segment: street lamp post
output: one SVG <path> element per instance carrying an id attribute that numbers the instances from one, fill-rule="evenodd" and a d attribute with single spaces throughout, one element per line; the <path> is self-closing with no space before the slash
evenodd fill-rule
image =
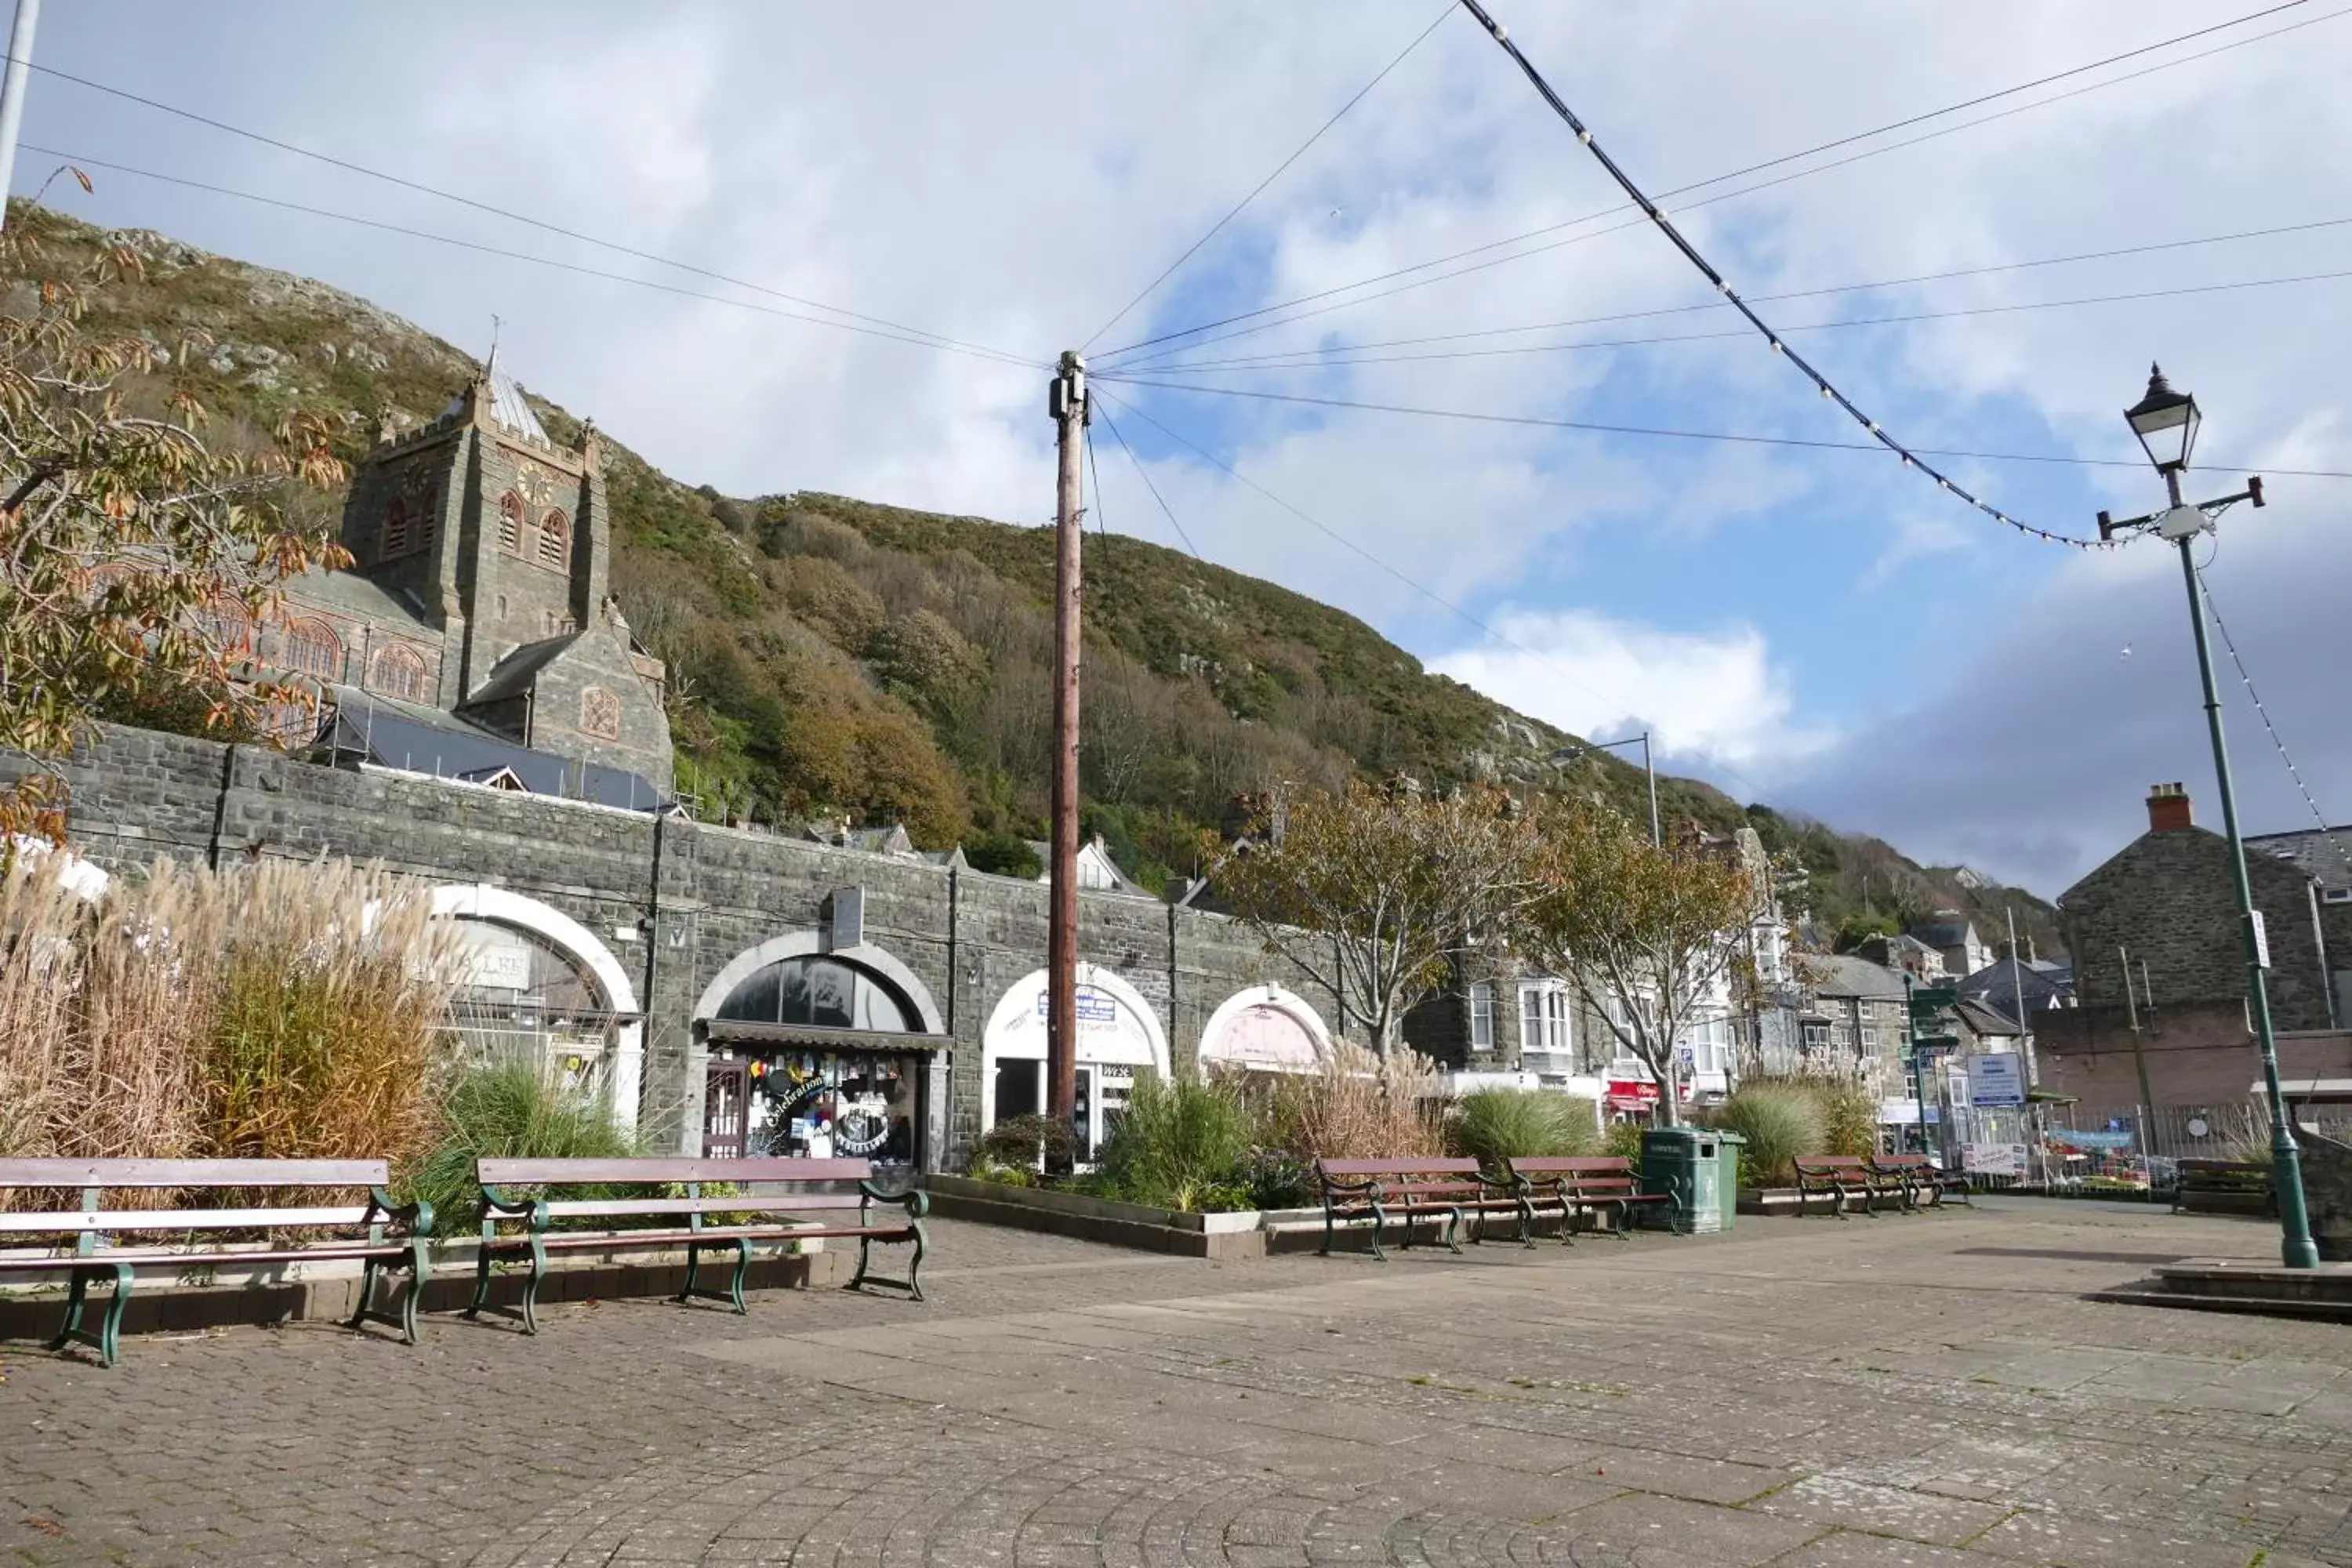
<path id="1" fill-rule="evenodd" d="M 1637 736 L 1610 742 L 1590 742 L 1580 745 L 1559 748 L 1551 753 L 1549 760 L 1555 765 L 1564 765 L 1591 752 L 1633 745 L 1637 740 L 1643 748 L 1644 772 L 1647 779 L 1649 809 L 1654 846 L 1662 847 L 1663 840 L 1650 732 L 1645 730 Z"/>
<path id="2" fill-rule="evenodd" d="M 2260 918 L 2253 902 L 2222 726 L 2221 706 L 2205 623 L 2205 604 L 2190 546 L 2198 535 L 2212 530 L 2221 512 L 2240 500 L 2264 505 L 2262 480 L 2252 477 L 2242 493 L 2197 503 L 2183 502 L 2180 477 L 2186 470 L 2202 415 L 2192 395 L 2172 390 L 2158 367 L 2153 367 L 2147 393 L 2125 416 L 2166 483 L 2171 508 L 2163 513 L 2117 521 L 2103 511 L 2098 517 L 2102 540 L 2126 531 L 2152 531 L 2177 545 L 2182 565 L 2235 893 L 2247 972 L 2249 1008 L 2257 1036 L 2270 1112 L 2273 1181 L 2282 1228 L 2282 1261 L 2290 1268 L 2316 1268 L 2319 1259 L 2309 1226 L 2298 1151 L 2284 1100 L 2266 981 L 2267 952 Z"/>

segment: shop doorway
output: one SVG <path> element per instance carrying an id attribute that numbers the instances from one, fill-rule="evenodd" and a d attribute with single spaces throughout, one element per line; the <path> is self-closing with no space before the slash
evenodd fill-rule
<path id="1" fill-rule="evenodd" d="M 1075 1159 L 1083 1165 L 1094 1163 L 1131 1102 L 1135 1068 L 1122 1064 L 1078 1063 L 1076 1068 L 1072 1121 Z M 1047 1093 L 1044 1063 L 1031 1058 L 1005 1058 L 996 1063 L 992 1124 L 1001 1124 L 1017 1116 L 1046 1113 Z"/>
<path id="2" fill-rule="evenodd" d="M 748 1063 L 733 1058 L 710 1060 L 706 1067 L 705 1121 L 702 1143 L 704 1156 L 715 1158 L 743 1158 L 748 1121 L 749 1079 Z"/>

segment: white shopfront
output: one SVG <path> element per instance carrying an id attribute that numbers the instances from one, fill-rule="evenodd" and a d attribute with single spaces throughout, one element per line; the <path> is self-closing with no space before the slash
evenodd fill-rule
<path id="1" fill-rule="evenodd" d="M 1203 1072 L 1221 1068 L 1263 1072 L 1313 1072 L 1318 1070 L 1330 1053 L 1330 1036 L 1322 1019 L 1304 999 L 1278 985 L 1267 984 L 1252 987 L 1227 999 L 1210 1016 L 1200 1042 L 1198 1058 Z"/>
<path id="2" fill-rule="evenodd" d="M 1129 1101 L 1137 1072 L 1169 1074 L 1170 1061 L 1164 1029 L 1153 1006 L 1117 973 L 1084 963 L 1077 966 L 1076 1090 L 1074 1113 L 1080 1161 L 1091 1162 Z M 1046 1106 L 1047 971 L 1033 972 L 1009 988 L 994 1008 L 983 1036 L 982 1131 L 1017 1115 L 1045 1112 Z"/>

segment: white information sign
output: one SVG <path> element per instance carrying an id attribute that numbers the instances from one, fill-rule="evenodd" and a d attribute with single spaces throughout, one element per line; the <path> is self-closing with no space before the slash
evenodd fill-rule
<path id="1" fill-rule="evenodd" d="M 1970 1106 L 1976 1108 L 2014 1106 L 2025 1104 L 2026 1095 L 2022 1058 L 2015 1053 L 2005 1052 L 1973 1055 L 1965 1058 Z"/>
<path id="2" fill-rule="evenodd" d="M 2027 1173 L 2027 1147 L 2021 1143 L 1970 1142 L 1963 1147 L 1963 1169 L 1969 1173 L 2022 1178 Z"/>

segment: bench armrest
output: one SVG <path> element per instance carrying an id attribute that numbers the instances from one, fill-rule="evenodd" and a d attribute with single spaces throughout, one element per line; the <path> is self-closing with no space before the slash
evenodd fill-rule
<path id="1" fill-rule="evenodd" d="M 1368 1193 L 1377 1194 L 1381 1189 L 1381 1184 L 1377 1176 L 1358 1181 L 1347 1181 L 1323 1176 L 1319 1179 L 1326 1198 L 1335 1194 Z"/>
<path id="2" fill-rule="evenodd" d="M 861 1195 L 869 1201 L 902 1205 L 907 1209 L 909 1219 L 919 1220 L 929 1214 L 929 1199 L 927 1192 L 918 1186 L 896 1193 L 884 1191 L 870 1181 L 859 1181 L 858 1187 Z"/>
<path id="3" fill-rule="evenodd" d="M 544 1232 L 551 1223 L 544 1198 L 509 1198 L 495 1187 L 484 1186 L 481 1190 L 480 1221 L 487 1238 L 498 1220 L 509 1218 L 527 1219 L 532 1232 Z"/>
<path id="4" fill-rule="evenodd" d="M 383 1188 L 376 1187 L 370 1190 L 369 1211 L 361 1223 L 372 1226 L 379 1216 L 396 1224 L 411 1236 L 428 1234 L 435 1225 L 435 1212 L 429 1201 L 419 1199 L 404 1205 L 395 1205 Z"/>

